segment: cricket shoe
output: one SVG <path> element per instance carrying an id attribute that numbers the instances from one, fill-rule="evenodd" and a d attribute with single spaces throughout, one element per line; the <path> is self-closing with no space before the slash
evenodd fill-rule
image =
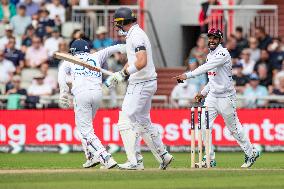
<path id="1" fill-rule="evenodd" d="M 144 168 L 143 159 L 137 161 L 137 165 L 131 164 L 128 160 L 126 163 L 122 164 L 118 164 L 119 169 L 124 170 L 144 170 Z"/>
<path id="2" fill-rule="evenodd" d="M 108 157 L 107 155 L 104 165 L 105 169 L 111 169 L 116 167 L 117 166 L 117 162 L 109 155 Z"/>
<path id="3" fill-rule="evenodd" d="M 90 168 L 95 166 L 99 164 L 100 164 L 100 162 L 97 158 L 93 157 L 94 158 L 89 159 L 82 165 L 84 169 L 85 168 Z"/>
<path id="4" fill-rule="evenodd" d="M 254 150 L 253 153 L 254 154 L 250 157 L 246 155 L 245 156 L 245 161 L 243 165 L 242 164 L 241 168 L 249 168 L 255 163 L 257 158 L 260 157 L 260 152 L 256 150 Z"/>
<path id="5" fill-rule="evenodd" d="M 215 159 L 211 159 L 210 162 L 210 168 L 213 168 L 217 166 L 217 163 Z M 206 157 L 204 157 L 202 158 L 201 167 L 203 168 L 207 168 Z M 199 163 L 195 163 L 195 168 L 199 168 Z"/>
<path id="6" fill-rule="evenodd" d="M 165 154 L 161 155 L 161 157 L 163 161 L 160 165 L 159 168 L 159 169 L 164 170 L 166 170 L 169 165 L 174 159 L 174 157 L 170 154 L 167 152 Z"/>

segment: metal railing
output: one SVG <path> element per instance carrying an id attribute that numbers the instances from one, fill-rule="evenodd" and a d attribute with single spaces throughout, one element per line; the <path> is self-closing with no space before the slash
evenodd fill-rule
<path id="1" fill-rule="evenodd" d="M 237 26 L 243 26 L 244 32 L 247 36 L 254 36 L 255 32 L 255 28 L 259 27 L 263 27 L 270 36 L 274 37 L 278 37 L 278 5 L 213 5 L 209 7 L 209 13 L 212 13 L 210 19 L 209 24 L 209 28 L 214 27 L 222 29 L 226 37 L 233 32 L 232 30 Z"/>
<path id="2" fill-rule="evenodd" d="M 110 5 L 93 5 L 88 7 L 74 6 L 72 9 L 72 22 L 77 22 L 82 24 L 83 30 L 87 36 L 91 38 L 91 39 L 95 39 L 96 35 L 95 34 L 96 29 L 100 26 L 105 26 L 109 32 L 109 37 L 116 39 L 117 37 L 117 32 L 114 30 L 112 22 L 113 15 L 116 9 L 120 8 L 122 6 Z M 134 11 L 139 15 L 139 6 L 135 5 L 130 5 L 126 7 L 128 7 Z M 139 16 L 138 18 L 137 17 L 139 23 Z"/>

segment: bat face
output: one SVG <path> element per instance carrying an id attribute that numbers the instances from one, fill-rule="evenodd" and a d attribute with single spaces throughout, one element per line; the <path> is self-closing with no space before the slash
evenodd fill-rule
<path id="1" fill-rule="evenodd" d="M 95 66 L 96 65 L 91 65 L 80 59 L 71 55 L 72 54 L 65 53 L 61 53 L 57 52 L 55 53 L 54 54 L 54 58 L 60 59 L 61 60 L 65 60 L 78 65 L 83 66 L 89 69 L 94 71 L 101 72 L 106 75 L 113 75 L 113 73 L 109 71 Z"/>
<path id="2" fill-rule="evenodd" d="M 94 71 L 100 72 L 100 68 L 99 68 L 95 66 L 93 66 L 78 58 L 71 55 L 72 54 L 60 53 L 56 52 L 54 55 L 55 58 L 68 61 L 73 63 L 87 68 Z"/>

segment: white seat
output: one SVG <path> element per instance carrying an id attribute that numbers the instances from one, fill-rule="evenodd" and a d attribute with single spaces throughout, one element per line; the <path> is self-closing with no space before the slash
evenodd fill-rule
<path id="1" fill-rule="evenodd" d="M 33 68 L 26 68 L 22 70 L 21 75 L 21 87 L 27 89 L 31 84 L 34 76 L 40 73 L 39 69 Z"/>
<path id="2" fill-rule="evenodd" d="M 71 38 L 71 36 L 74 30 L 76 29 L 80 29 L 80 30 L 82 29 L 82 25 L 80 23 L 72 22 L 66 22 L 62 24 L 62 29 L 61 33 L 63 37 L 67 38 Z"/>

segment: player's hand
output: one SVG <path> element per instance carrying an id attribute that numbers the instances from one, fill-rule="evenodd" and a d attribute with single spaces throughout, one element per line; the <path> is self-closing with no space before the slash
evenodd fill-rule
<path id="1" fill-rule="evenodd" d="M 59 100 L 59 105 L 60 107 L 65 109 L 70 107 L 70 102 L 68 96 L 68 94 L 66 93 L 60 93 Z"/>
<path id="2" fill-rule="evenodd" d="M 107 87 L 110 87 L 115 86 L 119 83 L 123 81 L 124 81 L 127 76 L 127 75 L 124 74 L 123 69 L 122 71 L 116 72 L 112 75 L 108 77 L 104 83 Z"/>
<path id="3" fill-rule="evenodd" d="M 201 94 L 199 93 L 194 97 L 196 98 L 194 98 L 197 103 L 200 103 L 204 98 L 205 97 Z"/>
<path id="4" fill-rule="evenodd" d="M 178 83 L 183 83 L 183 81 L 187 79 L 187 78 L 186 74 L 182 74 L 174 77 L 173 78 L 177 80 Z"/>

